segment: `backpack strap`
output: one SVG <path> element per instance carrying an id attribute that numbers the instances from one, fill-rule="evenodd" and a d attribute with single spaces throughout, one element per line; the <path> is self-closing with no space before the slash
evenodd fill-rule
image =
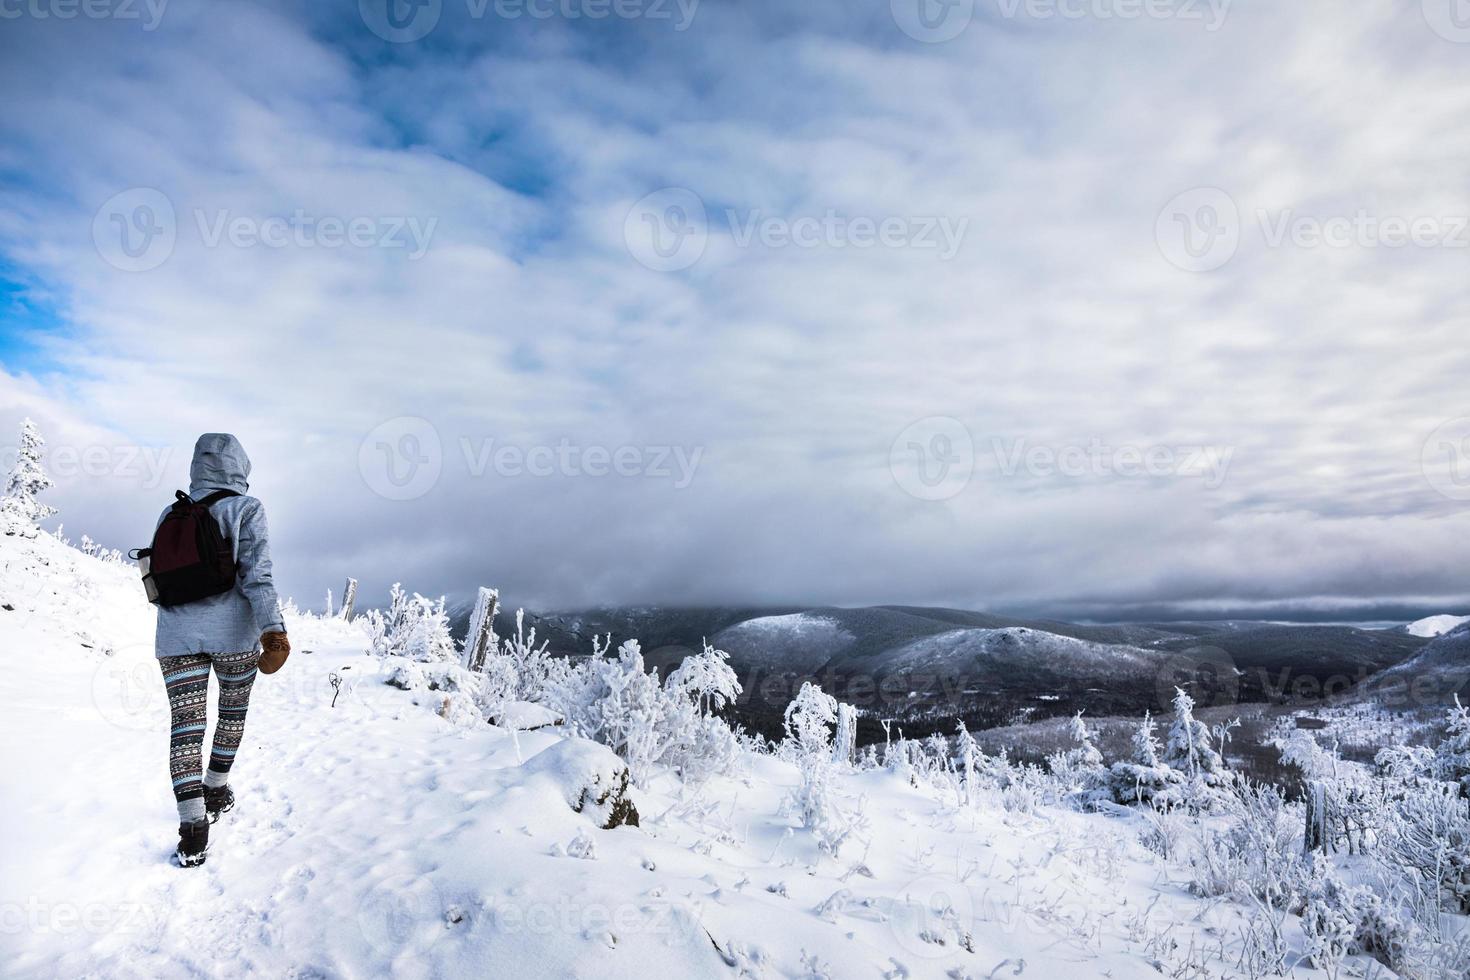
<path id="1" fill-rule="evenodd" d="M 241 496 L 237 491 L 222 489 L 216 491 L 197 501 L 193 500 L 185 491 L 176 491 L 176 501 L 171 509 L 178 511 L 191 506 L 202 506 L 207 509 L 220 500 L 228 497 Z"/>
<path id="2" fill-rule="evenodd" d="M 222 489 L 214 492 L 203 498 L 197 502 L 200 506 L 210 507 L 219 500 L 240 495 L 237 491 L 226 489 Z"/>

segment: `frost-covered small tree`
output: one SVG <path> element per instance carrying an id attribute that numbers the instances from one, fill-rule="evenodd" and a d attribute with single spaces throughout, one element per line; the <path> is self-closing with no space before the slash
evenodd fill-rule
<path id="1" fill-rule="evenodd" d="M 668 760 L 686 782 L 699 783 L 714 775 L 728 772 L 733 769 L 739 754 L 739 739 L 726 722 L 715 713 L 738 698 L 743 688 L 728 663 L 729 654 L 705 642 L 701 653 L 687 658 L 666 679 L 664 689 L 666 703 L 665 722 L 669 737 Z"/>
<path id="2" fill-rule="evenodd" d="M 1165 765 L 1160 756 L 1160 747 L 1156 736 L 1157 726 L 1148 712 L 1132 737 L 1132 759 L 1115 763 L 1111 769 L 1111 784 L 1114 801 L 1124 804 L 1138 803 L 1151 804 L 1156 800 L 1165 808 L 1173 803 L 1184 780 L 1180 772 Z"/>
<path id="3" fill-rule="evenodd" d="M 1051 771 L 1061 785 L 1062 791 L 1067 797 L 1084 806 L 1094 805 L 1105 789 L 1107 773 L 1103 765 L 1103 757 L 1094 744 L 1092 735 L 1079 710 L 1069 724 L 1069 734 L 1076 744 L 1073 748 L 1053 754 L 1048 760 Z"/>
<path id="4" fill-rule="evenodd" d="M 702 716 L 707 716 L 735 701 L 743 691 L 735 671 L 728 665 L 729 654 L 703 641 L 701 653 L 686 658 L 669 675 L 665 683 L 666 690 L 682 692 L 693 699 Z"/>
<path id="5" fill-rule="evenodd" d="M 1281 744 L 1281 761 L 1299 770 L 1305 779 L 1334 782 L 1339 778 L 1341 770 L 1341 760 L 1335 746 L 1331 749 L 1324 748 L 1310 732 L 1304 729 L 1295 729 Z"/>
<path id="6" fill-rule="evenodd" d="M 498 655 L 507 658 L 512 664 L 517 681 L 516 699 L 535 702 L 542 701 L 553 658 L 547 653 L 548 641 L 543 641 L 538 647 L 534 627 L 527 633 L 524 626 L 524 609 L 518 609 L 516 615 L 516 627 L 515 634 L 500 640 Z"/>
<path id="7" fill-rule="evenodd" d="M 1209 727 L 1194 717 L 1195 702 L 1184 690 L 1177 688 L 1173 703 L 1175 717 L 1168 734 L 1163 757 L 1164 764 L 1184 774 L 1183 802 L 1193 808 L 1212 808 L 1221 802 L 1221 792 L 1229 783 L 1229 775 L 1223 758 L 1215 748 Z"/>
<path id="8" fill-rule="evenodd" d="M 420 663 L 452 663 L 457 661 L 456 648 L 450 632 L 445 599 L 432 600 L 415 593 L 407 603 L 400 624 L 400 635 L 395 645 L 401 649 L 401 655 Z"/>
<path id="9" fill-rule="evenodd" d="M 830 817 L 829 780 L 831 769 L 831 730 L 837 719 L 837 701 L 814 684 L 806 681 L 785 711 L 783 721 L 788 745 L 793 750 L 800 773 L 800 782 L 791 802 L 804 827 L 818 831 Z"/>
<path id="10" fill-rule="evenodd" d="M 39 494 L 52 487 L 53 483 L 42 464 L 45 443 L 31 419 L 25 418 L 21 426 L 16 461 L 9 474 L 3 498 L 0 498 L 0 521 L 6 535 L 33 536 L 39 523 L 55 514 L 57 510 L 37 500 Z"/>
<path id="11" fill-rule="evenodd" d="M 386 610 L 370 609 L 364 617 L 369 631 L 371 651 L 378 656 L 401 655 L 401 649 L 398 645 L 402 634 L 401 630 L 403 619 L 408 603 L 408 598 L 400 583 L 394 583 L 390 590 L 390 601 Z"/>
<path id="12" fill-rule="evenodd" d="M 960 776 L 961 799 L 964 804 L 974 806 L 979 800 L 979 791 L 982 780 L 990 768 L 983 751 L 962 721 L 959 721 L 955 745 L 955 752 L 958 763 Z"/>
<path id="13" fill-rule="evenodd" d="M 1449 711 L 1447 719 L 1447 737 L 1441 741 L 1435 751 L 1434 769 L 1438 778 L 1457 784 L 1460 788 L 1462 795 L 1470 796 L 1470 709 L 1463 705 L 1456 693 L 1453 708 Z"/>
<path id="14" fill-rule="evenodd" d="M 857 732 L 858 708 L 845 703 L 838 703 L 837 729 L 834 741 L 833 760 L 839 764 L 848 765 L 854 762 L 857 751 Z"/>

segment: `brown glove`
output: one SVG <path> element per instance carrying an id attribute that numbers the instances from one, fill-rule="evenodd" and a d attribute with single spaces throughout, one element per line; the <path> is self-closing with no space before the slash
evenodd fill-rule
<path id="1" fill-rule="evenodd" d="M 266 674 L 272 674 L 278 671 L 284 664 L 291 651 L 289 640 L 285 632 L 269 631 L 261 635 L 261 642 L 263 650 L 258 663 L 259 670 Z"/>

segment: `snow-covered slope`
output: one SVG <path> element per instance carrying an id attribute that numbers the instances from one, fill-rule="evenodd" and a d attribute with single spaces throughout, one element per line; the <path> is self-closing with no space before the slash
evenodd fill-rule
<path id="1" fill-rule="evenodd" d="M 1447 614 L 1428 617 L 1408 624 L 1403 628 L 1405 632 L 1417 637 L 1432 638 L 1446 634 L 1463 625 L 1470 622 L 1470 616 L 1456 616 Z"/>
<path id="2" fill-rule="evenodd" d="M 233 781 L 240 803 L 214 830 L 208 864 L 188 871 L 169 864 L 176 822 L 166 771 L 166 709 L 150 643 L 152 616 L 128 567 L 87 558 L 53 540 L 0 539 L 0 776 L 4 790 L 0 816 L 0 972 L 18 977 L 731 977 L 1156 977 L 1184 952 L 1221 945 L 1244 921 L 1237 905 L 1193 900 L 1164 864 L 1139 846 L 1135 821 L 1046 809 L 1030 814 L 958 804 L 884 770 L 840 773 L 831 790 L 855 818 L 854 837 L 834 859 L 783 811 L 782 800 L 798 781 L 795 767 L 770 756 L 749 755 L 746 779 L 717 779 L 696 792 L 667 775 L 633 795 L 642 824 L 603 831 L 598 814 L 570 806 L 585 775 L 618 763 L 605 748 L 545 731 L 515 733 L 489 726 L 455 727 L 435 713 L 437 695 L 389 687 L 357 627 L 305 617 L 288 622 L 297 651 L 282 673 L 259 679 Z"/>

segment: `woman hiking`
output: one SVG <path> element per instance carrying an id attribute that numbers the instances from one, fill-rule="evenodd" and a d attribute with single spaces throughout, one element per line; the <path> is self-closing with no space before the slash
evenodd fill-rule
<path id="1" fill-rule="evenodd" d="M 206 433 L 197 440 L 192 458 L 190 489 L 161 515 L 149 555 L 153 568 L 144 575 L 152 600 L 159 604 L 155 644 L 171 712 L 169 769 L 180 818 L 177 863 L 184 868 L 203 864 L 206 856 L 210 824 L 235 805 L 227 779 L 242 738 L 256 668 L 271 674 L 284 663 L 290 648 L 273 583 L 266 520 L 261 501 L 246 494 L 251 464 L 238 439 L 227 433 Z M 201 755 L 206 721 L 210 669 L 217 675 L 220 694 L 208 770 L 202 771 Z"/>

